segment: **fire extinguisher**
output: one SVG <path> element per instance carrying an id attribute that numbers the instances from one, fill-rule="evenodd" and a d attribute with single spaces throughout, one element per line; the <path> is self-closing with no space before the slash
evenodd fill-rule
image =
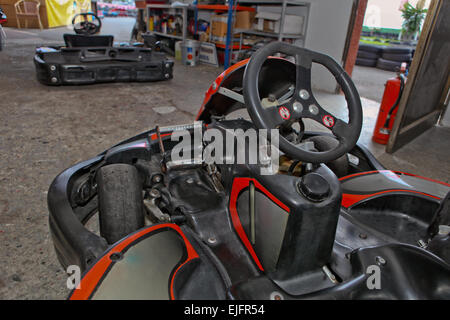
<path id="1" fill-rule="evenodd" d="M 404 88 L 406 80 L 405 71 L 406 73 L 406 66 L 402 66 L 401 70 L 398 72 L 397 77 L 387 80 L 384 93 L 373 134 L 372 139 L 375 142 L 381 144 L 387 144 L 395 119 L 398 107 Z"/>

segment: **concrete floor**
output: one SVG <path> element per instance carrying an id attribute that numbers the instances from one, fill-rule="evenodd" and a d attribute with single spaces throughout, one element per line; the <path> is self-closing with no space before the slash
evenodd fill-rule
<path id="1" fill-rule="evenodd" d="M 147 83 L 120 83 L 73 87 L 46 87 L 36 81 L 32 59 L 35 45 L 59 42 L 66 28 L 41 31 L 5 29 L 8 37 L 6 49 L 0 53 L 0 118 L 3 124 L 0 128 L 0 150 L 2 154 L 0 161 L 0 262 L 0 299 L 65 299 L 68 293 L 65 274 L 56 259 L 49 231 L 46 199 L 48 187 L 55 176 L 64 169 L 80 161 L 96 155 L 119 141 L 159 125 L 187 123 L 193 120 L 203 99 L 204 93 L 222 69 L 203 65 L 193 68 L 176 64 L 173 80 L 167 82 Z M 370 139 L 378 110 L 379 103 L 362 97 L 365 118 L 360 142 L 365 145 L 389 168 L 407 171 L 449 182 L 450 172 L 448 140 L 450 133 L 450 128 L 435 128 L 392 155 L 384 154 L 384 147 L 372 143 Z M 123 24 L 130 28 L 130 21 L 105 19 L 104 33 L 118 33 L 119 42 L 127 40 L 129 33 L 117 27 Z M 342 96 L 319 93 L 319 101 L 337 114 L 344 101 Z M 168 114 L 158 113 L 158 107 L 173 107 L 174 111 Z M 359 80 L 355 78 L 359 92 L 369 92 Z M 365 72 L 357 67 L 354 75 Z"/>

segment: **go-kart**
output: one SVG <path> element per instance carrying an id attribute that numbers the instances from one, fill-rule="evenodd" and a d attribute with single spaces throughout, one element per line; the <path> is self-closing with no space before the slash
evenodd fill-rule
<path id="1" fill-rule="evenodd" d="M 173 61 L 166 58 L 165 54 L 151 48 L 146 48 L 139 44 L 134 45 L 114 46 L 114 37 L 110 35 L 96 35 L 101 30 L 101 21 L 94 13 L 81 13 L 74 17 L 72 23 L 74 27 L 75 34 L 64 34 L 65 46 L 41 46 L 36 49 L 34 60 L 38 82 L 48 85 L 75 85 L 108 82 L 145 82 L 167 80 L 173 78 Z"/>
<path id="2" fill-rule="evenodd" d="M 234 65 L 219 76 L 209 88 L 194 124 L 155 128 L 122 142 L 91 159 L 77 164 L 58 175 L 49 188 L 48 199 L 50 229 L 58 259 L 64 267 L 75 266 L 82 270 L 82 280 L 70 294 L 69 299 L 414 299 L 450 299 L 450 209 L 450 185 L 407 173 L 387 170 L 362 146 L 357 143 L 362 125 L 362 109 L 359 95 L 351 79 L 336 61 L 326 55 L 281 42 L 273 42 L 256 51 L 251 58 Z M 347 101 L 348 121 L 336 117 L 319 104 L 311 88 L 311 67 L 313 63 L 322 65 L 329 70 L 338 82 Z M 227 146 L 227 153 L 214 149 L 220 159 L 213 162 L 195 153 L 220 142 Z M 329 129 L 329 133 L 305 132 L 302 122 L 308 118 Z M 254 142 L 244 137 L 251 132 L 269 132 L 280 133 Z M 232 112 L 245 107 L 252 121 L 232 118 Z M 265 150 L 256 162 L 249 161 L 254 144 Z M 190 140 L 182 152 L 176 150 L 183 139 Z M 294 58 L 295 62 L 273 56 L 278 53 Z M 96 217 L 99 222 L 99 231 L 90 225 Z M 275 163 L 276 171 L 265 170 Z M 200 144 L 195 143 L 199 133 L 202 138 Z M 271 161 L 278 152 L 277 162 Z"/>

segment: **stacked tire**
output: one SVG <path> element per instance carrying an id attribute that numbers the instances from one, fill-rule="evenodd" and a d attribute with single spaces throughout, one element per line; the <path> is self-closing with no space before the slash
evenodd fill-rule
<path id="1" fill-rule="evenodd" d="M 381 56 L 377 62 L 377 68 L 389 71 L 396 71 L 400 68 L 402 63 L 405 62 L 409 65 L 412 59 L 413 51 L 411 48 L 391 47 L 383 48 Z"/>
<path id="2" fill-rule="evenodd" d="M 359 47 L 356 62 L 357 65 L 371 67 L 376 67 L 378 60 L 381 56 L 382 51 L 382 47 L 373 45 L 364 44 L 360 44 Z"/>
<path id="3" fill-rule="evenodd" d="M 405 62 L 409 65 L 411 62 L 414 51 L 413 49 L 404 47 L 383 47 L 374 45 L 364 44 L 360 43 L 357 56 L 356 65 L 371 67 L 376 67 L 383 70 L 392 71 L 396 71 L 400 69 L 402 63 Z"/>

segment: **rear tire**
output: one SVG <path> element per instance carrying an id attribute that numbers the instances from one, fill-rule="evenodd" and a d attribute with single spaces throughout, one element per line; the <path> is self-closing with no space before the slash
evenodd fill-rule
<path id="1" fill-rule="evenodd" d="M 405 54 L 387 53 L 383 53 L 382 56 L 383 59 L 388 60 L 402 62 L 407 62 L 409 63 L 412 59 L 412 55 L 408 53 L 409 54 Z"/>
<path id="2" fill-rule="evenodd" d="M 357 54 L 358 59 L 359 58 L 363 58 L 366 59 L 375 60 L 379 58 L 379 54 L 377 53 L 367 51 L 363 51 L 359 50 Z"/>
<path id="3" fill-rule="evenodd" d="M 144 226 L 144 218 L 142 188 L 142 184 L 137 170 L 134 166 L 126 164 L 112 164 L 100 168 L 97 174 L 99 209 L 100 235 L 106 239 L 109 244 L 114 243 L 131 233 Z"/>
<path id="4" fill-rule="evenodd" d="M 392 54 L 411 54 L 413 49 L 409 48 L 399 47 L 385 47 L 382 49 L 382 53 L 385 54 L 385 53 Z"/>
<path id="5" fill-rule="evenodd" d="M 371 67 L 375 67 L 377 64 L 377 59 L 369 59 L 357 57 L 356 61 L 356 65 Z"/>
<path id="6" fill-rule="evenodd" d="M 377 54 L 381 52 L 382 51 L 382 47 L 376 45 L 372 45 L 363 43 L 359 43 L 359 49 L 357 50 L 363 51 L 377 53 Z"/>
<path id="7" fill-rule="evenodd" d="M 381 58 L 379 58 L 376 66 L 380 69 L 390 71 L 396 71 L 400 69 L 402 62 L 388 60 Z"/>

